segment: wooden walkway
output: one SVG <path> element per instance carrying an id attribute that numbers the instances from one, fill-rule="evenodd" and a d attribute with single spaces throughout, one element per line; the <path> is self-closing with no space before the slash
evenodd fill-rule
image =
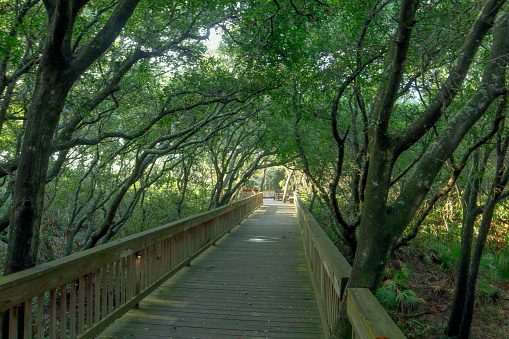
<path id="1" fill-rule="evenodd" d="M 299 228 L 293 205 L 266 199 L 262 206 L 224 238 L 159 288 L 139 304 L 139 308 L 130 311 L 101 334 L 99 338 L 277 338 L 324 338 L 322 325 L 310 279 Z"/>

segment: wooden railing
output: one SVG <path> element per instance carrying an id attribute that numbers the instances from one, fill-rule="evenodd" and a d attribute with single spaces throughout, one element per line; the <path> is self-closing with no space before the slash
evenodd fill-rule
<path id="1" fill-rule="evenodd" d="M 326 324 L 325 332 L 329 334 L 339 315 L 339 309 L 347 282 L 351 272 L 351 267 L 316 221 L 300 199 L 296 196 L 295 201 L 295 205 L 300 225 L 306 253 L 308 257 L 311 270 L 312 278 L 317 293 L 317 300 L 326 320 Z"/>
<path id="2" fill-rule="evenodd" d="M 5 312 L 9 315 L 0 319 L 8 319 L 3 332 L 9 339 L 14 339 L 21 335 L 25 338 L 90 338 L 100 333 L 103 329 L 136 305 L 152 291 L 219 239 L 263 203 L 262 193 L 225 206 L 121 239 L 7 276 L 0 278 L 0 312 Z"/>
<path id="3" fill-rule="evenodd" d="M 347 314 L 353 329 L 353 338 L 373 338 L 404 339 L 405 337 L 368 288 L 347 288 Z"/>
<path id="4" fill-rule="evenodd" d="M 328 339 L 339 314 L 340 305 L 346 297 L 345 290 L 352 268 L 319 225 L 299 198 L 295 196 L 295 205 L 300 225 L 306 252 L 311 270 L 312 281 L 316 292 L 318 305 L 323 315 L 324 330 Z M 365 339 L 370 338 L 388 338 L 393 339 L 406 338 L 368 289 L 364 288 L 349 289 L 347 301 L 347 314 L 353 329 L 353 338 Z"/>

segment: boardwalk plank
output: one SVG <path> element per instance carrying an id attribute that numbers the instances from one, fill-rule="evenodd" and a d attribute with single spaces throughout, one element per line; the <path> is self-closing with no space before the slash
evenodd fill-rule
<path id="1" fill-rule="evenodd" d="M 116 322 L 102 334 L 99 338 L 244 338 L 324 338 L 321 321 L 310 280 L 298 224 L 295 215 L 293 205 L 265 200 L 266 205 L 261 207 L 223 239 L 162 286 L 140 303 L 139 308 L 131 311 Z"/>

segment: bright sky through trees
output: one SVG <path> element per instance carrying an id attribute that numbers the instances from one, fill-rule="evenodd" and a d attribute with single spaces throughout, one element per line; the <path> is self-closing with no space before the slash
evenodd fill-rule
<path id="1" fill-rule="evenodd" d="M 220 36 L 222 35 L 218 35 L 216 29 L 212 28 L 210 32 L 210 34 L 209 38 L 205 43 L 207 47 L 210 51 L 214 51 L 217 50 L 218 47 L 222 37 Z"/>

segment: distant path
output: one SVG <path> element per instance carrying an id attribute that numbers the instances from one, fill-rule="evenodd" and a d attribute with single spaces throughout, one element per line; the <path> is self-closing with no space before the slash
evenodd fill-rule
<path id="1" fill-rule="evenodd" d="M 295 214 L 294 205 L 265 199 L 264 204 L 230 234 L 207 251 L 140 303 L 139 308 L 131 311 L 118 320 L 98 338 L 261 338 L 323 338 L 323 330 L 310 279 L 298 224 Z"/>

